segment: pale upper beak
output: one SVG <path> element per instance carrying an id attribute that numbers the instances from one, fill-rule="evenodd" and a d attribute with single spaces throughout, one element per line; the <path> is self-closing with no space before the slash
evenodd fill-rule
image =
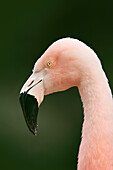
<path id="1" fill-rule="evenodd" d="M 37 134 L 37 122 L 38 108 L 43 100 L 44 96 L 44 86 L 43 82 L 44 74 L 44 70 L 41 71 L 36 73 L 32 73 L 32 75 L 31 75 L 23 86 L 20 92 L 20 94 L 19 98 L 20 102 L 23 112 L 25 119 L 25 120 L 30 131 L 35 135 Z"/>

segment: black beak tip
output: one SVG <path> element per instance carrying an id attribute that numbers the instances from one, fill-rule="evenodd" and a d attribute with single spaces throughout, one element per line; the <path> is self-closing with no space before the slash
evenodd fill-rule
<path id="1" fill-rule="evenodd" d="M 23 92 L 25 93 L 20 93 L 19 98 L 19 99 L 23 112 L 26 123 L 30 131 L 36 136 L 37 134 L 37 124 L 38 108 L 38 103 L 35 97 L 29 94 L 26 93 L 28 92 Z"/>

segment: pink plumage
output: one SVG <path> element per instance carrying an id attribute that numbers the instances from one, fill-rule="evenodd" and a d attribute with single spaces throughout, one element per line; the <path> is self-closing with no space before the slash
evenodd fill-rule
<path id="1" fill-rule="evenodd" d="M 73 86 L 77 86 L 79 90 L 83 104 L 84 112 L 84 121 L 82 131 L 82 137 L 78 157 L 78 170 L 113 170 L 113 103 L 112 94 L 105 74 L 102 68 L 100 61 L 94 51 L 86 45 L 80 41 L 76 39 L 69 38 L 65 38 L 57 41 L 50 46 L 41 57 L 35 64 L 32 75 L 30 77 L 24 85 L 20 93 L 28 93 L 30 95 L 35 97 L 37 101 L 39 107 L 45 95 L 55 92 L 65 90 Z"/>

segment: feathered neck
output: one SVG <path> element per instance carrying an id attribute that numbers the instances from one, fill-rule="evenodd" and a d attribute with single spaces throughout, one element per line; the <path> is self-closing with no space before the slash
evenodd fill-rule
<path id="1" fill-rule="evenodd" d="M 78 170 L 82 170 L 89 169 L 91 170 L 96 169 L 100 170 L 109 169 L 113 168 L 112 166 L 113 162 L 113 103 L 111 91 L 105 74 L 103 70 L 100 67 L 97 72 L 89 76 L 84 77 L 84 79 L 80 84 L 78 88 L 80 93 L 83 104 L 84 112 L 84 121 L 82 131 L 82 139 L 79 152 L 78 165 Z"/>

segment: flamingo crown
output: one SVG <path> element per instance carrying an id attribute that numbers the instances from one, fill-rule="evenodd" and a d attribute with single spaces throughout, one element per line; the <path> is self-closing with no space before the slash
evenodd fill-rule
<path id="1" fill-rule="evenodd" d="M 95 53 L 92 49 L 82 42 L 76 39 L 70 38 L 65 38 L 58 40 L 51 45 L 37 61 L 35 64 L 32 74 L 28 79 L 22 88 L 20 94 L 20 101 L 26 122 L 29 129 L 33 134 L 37 135 L 37 119 L 38 109 L 43 100 L 45 95 L 55 92 L 65 90 L 73 86 L 77 86 L 83 103 L 84 113 L 84 119 L 82 131 L 82 137 L 80 146 L 79 150 L 78 161 L 78 170 L 113 170 L 113 105 L 112 94 L 105 74 L 103 70 L 99 59 Z"/>

